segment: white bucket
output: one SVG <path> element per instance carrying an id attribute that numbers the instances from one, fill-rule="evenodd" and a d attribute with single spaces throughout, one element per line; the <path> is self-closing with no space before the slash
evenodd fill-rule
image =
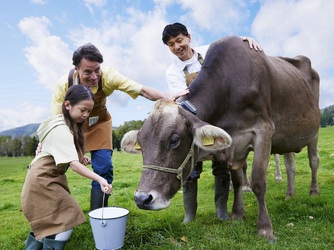
<path id="1" fill-rule="evenodd" d="M 124 243 L 124 239 L 125 235 L 127 218 L 129 211 L 126 209 L 118 207 L 105 207 L 96 209 L 88 213 L 88 217 L 89 215 L 94 238 L 96 248 L 101 250 L 118 249 L 122 247 Z"/>

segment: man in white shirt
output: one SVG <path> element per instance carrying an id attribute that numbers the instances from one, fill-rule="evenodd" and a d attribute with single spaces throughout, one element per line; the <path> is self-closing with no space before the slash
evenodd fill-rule
<path id="1" fill-rule="evenodd" d="M 191 36 L 188 32 L 186 26 L 180 23 L 173 23 L 175 24 L 170 24 L 165 27 L 162 34 L 162 41 L 168 46 L 170 50 L 176 57 L 166 71 L 166 75 L 167 83 L 171 92 L 175 94 L 179 93 L 187 88 L 196 77 L 202 66 L 209 45 L 193 48 L 190 47 Z M 227 206 L 227 201 L 229 192 L 230 174 L 226 165 L 216 161 L 212 161 L 212 171 L 215 178 L 215 204 L 217 217 L 222 220 L 228 219 Z M 197 179 L 200 178 L 200 174 L 202 171 L 202 162 L 198 162 L 196 165 L 194 170 L 183 187 L 183 197 L 184 207 L 186 214 L 183 222 L 186 223 L 195 218 L 197 207 Z M 248 42 L 251 50 L 262 51 L 261 47 L 252 38 L 244 37 L 239 38 Z"/>

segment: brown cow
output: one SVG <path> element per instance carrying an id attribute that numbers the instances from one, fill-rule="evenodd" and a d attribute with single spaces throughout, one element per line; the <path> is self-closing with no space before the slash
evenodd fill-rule
<path id="1" fill-rule="evenodd" d="M 244 218 L 244 207 L 242 197 L 242 168 L 246 162 L 249 151 L 254 151 L 251 176 L 252 190 L 258 200 L 258 234 L 266 237 L 271 241 L 275 240 L 271 221 L 267 210 L 265 197 L 267 182 L 266 174 L 270 155 L 276 153 L 281 154 L 300 151 L 307 145 L 312 171 L 312 179 L 311 194 L 319 194 L 316 177 L 319 160 L 317 147 L 320 113 L 318 105 L 319 97 L 319 76 L 311 67 L 310 60 L 303 56 L 292 58 L 272 57 L 251 50 L 237 37 L 228 37 L 211 44 L 201 71 L 189 88 L 190 93 L 181 100 L 190 102 L 198 111 L 196 115 L 186 110 L 182 106 L 167 100 L 157 100 L 152 112 L 145 121 L 138 133 L 133 131 L 123 138 L 122 148 L 129 152 L 140 151 L 135 146 L 137 141 L 140 146 L 143 157 L 143 173 L 134 199 L 139 208 L 153 210 L 166 208 L 189 174 L 195 162 L 210 154 L 227 165 L 231 172 L 234 189 L 234 200 L 231 219 Z"/>

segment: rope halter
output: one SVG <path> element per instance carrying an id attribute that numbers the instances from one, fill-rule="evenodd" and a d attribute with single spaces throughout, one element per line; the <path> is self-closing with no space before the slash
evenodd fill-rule
<path id="1" fill-rule="evenodd" d="M 143 165 L 143 168 L 146 168 L 163 172 L 171 173 L 176 174 L 177 179 L 180 180 L 181 184 L 181 187 L 183 187 L 183 171 L 185 167 L 189 160 L 191 160 L 191 169 L 189 173 L 190 173 L 193 171 L 194 167 L 194 143 L 192 143 L 188 153 L 186 157 L 180 166 L 176 169 L 152 165 Z"/>

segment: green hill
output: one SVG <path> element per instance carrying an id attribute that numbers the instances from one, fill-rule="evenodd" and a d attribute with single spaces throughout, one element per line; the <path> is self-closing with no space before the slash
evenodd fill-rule
<path id="1" fill-rule="evenodd" d="M 36 134 L 36 132 L 40 124 L 41 123 L 34 123 L 32 124 L 28 124 L 24 126 L 18 127 L 0 132 L 0 136 L 10 136 L 13 138 L 20 138 L 26 136 L 35 136 Z M 113 127 L 113 130 L 116 130 L 117 128 L 118 127 Z"/>
<path id="2" fill-rule="evenodd" d="M 0 132 L 0 136 L 9 136 L 13 137 L 18 138 L 26 136 L 32 136 L 36 135 L 36 132 L 40 124 L 41 123 L 32 123 L 34 124 L 30 124 L 23 126 L 7 130 Z"/>

